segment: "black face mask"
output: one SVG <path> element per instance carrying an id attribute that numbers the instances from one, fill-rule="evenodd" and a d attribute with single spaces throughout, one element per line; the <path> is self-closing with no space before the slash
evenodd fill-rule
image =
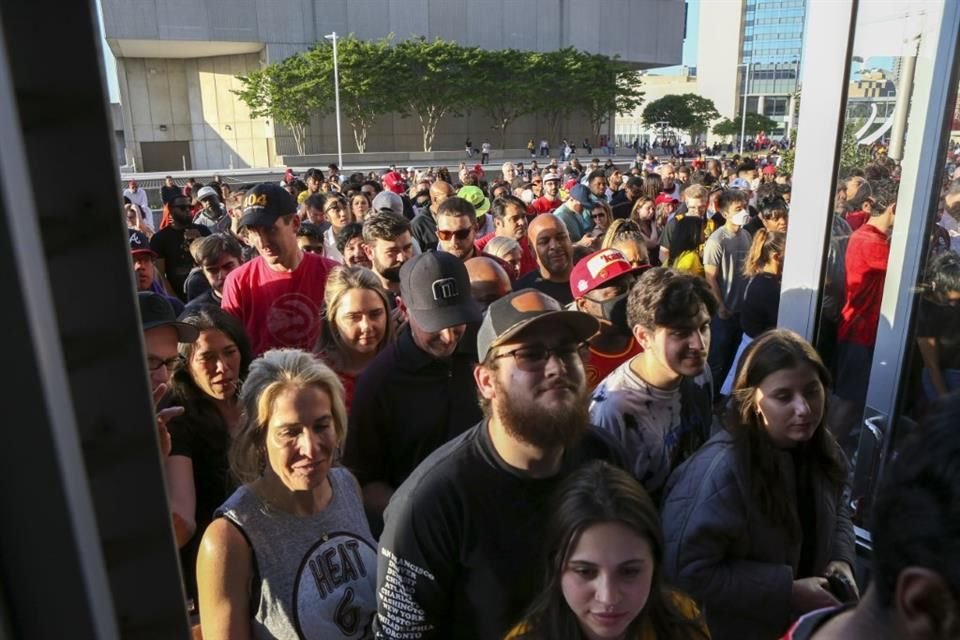
<path id="1" fill-rule="evenodd" d="M 615 332 L 620 335 L 628 336 L 632 335 L 627 318 L 627 299 L 629 295 L 629 290 L 620 295 L 602 302 L 597 302 L 601 309 L 602 318 L 610 322 Z"/>

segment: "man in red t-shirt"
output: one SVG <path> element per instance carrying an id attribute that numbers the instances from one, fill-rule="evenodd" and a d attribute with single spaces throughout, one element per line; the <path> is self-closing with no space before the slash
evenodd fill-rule
<path id="1" fill-rule="evenodd" d="M 530 248 L 527 236 L 528 220 L 523 201 L 513 196 L 505 196 L 495 200 L 490 210 L 494 223 L 495 231 L 478 239 L 476 243 L 477 249 L 482 252 L 491 239 L 496 236 L 510 237 L 518 242 L 522 253 L 519 268 L 519 278 L 537 269 L 536 258 Z"/>
<path id="2" fill-rule="evenodd" d="M 549 172 L 542 175 L 543 189 L 543 195 L 533 200 L 527 208 L 527 213 L 531 215 L 538 215 L 544 213 L 551 213 L 561 205 L 563 201 L 560 195 L 560 180 L 558 175 L 553 172 Z"/>
<path id="3" fill-rule="evenodd" d="M 260 255 L 230 273 L 224 283 L 222 308 L 241 320 L 246 330 L 254 354 L 259 355 L 272 348 L 299 348 L 310 351 L 314 348 L 320 335 L 322 310 L 328 273 L 337 263 L 317 254 L 303 252 L 298 245 L 296 234 L 300 224 L 296 200 L 284 189 L 275 183 L 264 183 L 256 186 L 247 193 L 241 223 L 249 230 L 249 237 Z"/>
<path id="4" fill-rule="evenodd" d="M 842 401 L 834 425 L 839 441 L 861 416 L 865 400 L 877 334 L 884 285 L 890 248 L 889 237 L 894 224 L 896 210 L 897 185 L 890 180 L 870 185 L 869 210 L 872 216 L 849 237 L 845 256 L 846 292 L 838 330 L 838 348 L 834 392 Z"/>
<path id="5" fill-rule="evenodd" d="M 622 253 L 615 249 L 603 249 L 580 260 L 573 269 L 570 279 L 570 286 L 577 310 L 590 314 L 599 321 L 599 330 L 589 341 L 589 350 L 584 365 L 587 378 L 587 387 L 591 391 L 618 366 L 642 352 L 642 348 L 633 336 L 626 315 L 626 305 L 631 286 L 644 269 L 632 266 Z"/>

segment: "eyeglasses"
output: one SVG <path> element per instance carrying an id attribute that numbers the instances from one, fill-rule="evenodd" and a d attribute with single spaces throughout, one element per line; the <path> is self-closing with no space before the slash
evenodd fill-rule
<path id="1" fill-rule="evenodd" d="M 171 370 L 183 362 L 182 357 L 178 356 L 165 360 L 153 357 L 149 357 L 147 363 L 148 369 L 151 371 L 157 371 L 164 367 L 169 371 Z"/>
<path id="2" fill-rule="evenodd" d="M 340 211 L 344 210 L 344 206 L 343 205 L 338 203 L 330 206 L 324 209 L 324 213 L 329 213 L 335 211 Z"/>
<path id="3" fill-rule="evenodd" d="M 589 344 L 585 342 L 571 344 L 569 343 L 550 348 L 541 345 L 522 347 L 493 356 L 493 360 L 509 357 L 513 357 L 519 369 L 526 371 L 536 371 L 544 367 L 551 355 L 555 355 L 566 363 L 573 362 L 575 357 L 582 360 L 587 355 Z"/>
<path id="4" fill-rule="evenodd" d="M 465 228 L 454 231 L 446 230 L 438 230 L 437 233 L 439 239 L 445 241 L 449 241 L 455 237 L 457 240 L 466 240 L 474 230 L 471 228 Z"/>
<path id="5" fill-rule="evenodd" d="M 324 253 L 324 247 L 315 245 L 305 245 L 300 248 L 305 252 L 321 255 L 325 254 Z"/>

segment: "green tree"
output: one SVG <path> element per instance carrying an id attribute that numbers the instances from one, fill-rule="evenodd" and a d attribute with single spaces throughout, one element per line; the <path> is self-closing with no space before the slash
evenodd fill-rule
<path id="1" fill-rule="evenodd" d="M 549 140 L 560 141 L 560 124 L 578 109 L 580 97 L 576 84 L 570 80 L 572 76 L 576 75 L 584 55 L 571 47 L 567 47 L 562 49 L 548 52 L 531 54 L 531 69 L 530 80 L 537 88 L 539 106 L 536 112 L 542 116 L 547 126 Z"/>
<path id="2" fill-rule="evenodd" d="M 454 42 L 441 40 L 427 41 L 423 37 L 400 42 L 392 49 L 394 66 L 399 71 L 392 84 L 401 114 L 406 117 L 416 115 L 422 128 L 424 151 L 431 151 L 437 127 L 446 115 L 459 115 L 464 107 L 476 97 L 472 94 L 473 80 L 470 74 L 470 56 L 474 54 L 474 50 L 463 47 Z"/>
<path id="3" fill-rule="evenodd" d="M 361 154 L 366 151 L 368 133 L 378 117 L 395 109 L 396 104 L 394 80 L 397 72 L 396 59 L 392 50 L 392 36 L 376 41 L 359 40 L 352 35 L 338 40 L 338 66 L 341 114 L 350 124 L 357 149 Z M 333 59 L 332 44 L 326 40 L 319 43 L 307 53 L 314 75 L 325 80 L 333 91 Z"/>
<path id="4" fill-rule="evenodd" d="M 643 112 L 643 119 L 646 124 L 651 125 L 662 123 L 667 127 L 687 131 L 693 137 L 706 131 L 712 121 L 720 117 L 718 112 L 712 100 L 693 94 L 672 94 L 648 103 Z"/>
<path id="5" fill-rule="evenodd" d="M 755 136 L 761 132 L 769 132 L 773 130 L 777 127 L 777 122 L 763 114 L 748 112 L 746 116 L 745 129 L 745 134 L 749 136 Z M 712 133 L 722 136 L 739 136 L 744 123 L 741 115 L 733 119 L 726 118 L 712 127 Z"/>
<path id="6" fill-rule="evenodd" d="M 329 111 L 333 102 L 333 85 L 328 87 L 323 78 L 315 76 L 309 59 L 304 54 L 297 54 L 277 63 L 273 63 L 238 79 L 244 84 L 242 89 L 233 91 L 248 107 L 252 118 L 271 118 L 277 123 L 287 127 L 291 130 L 298 153 L 303 156 L 306 152 L 306 131 L 312 113 Z"/>
<path id="7" fill-rule="evenodd" d="M 579 63 L 576 76 L 571 81 L 578 89 L 578 101 L 581 109 L 589 120 L 593 137 L 598 138 L 602 127 L 614 113 L 623 114 L 632 112 L 642 104 L 644 93 L 641 89 L 641 77 L 639 73 L 629 70 L 621 63 L 605 55 L 599 54 L 588 55 L 584 54 Z"/>
<path id="8" fill-rule="evenodd" d="M 474 105 L 478 106 L 493 122 L 493 128 L 499 131 L 500 148 L 507 148 L 507 130 L 510 124 L 519 118 L 533 112 L 536 108 L 540 97 L 537 92 L 538 84 L 535 80 L 534 57 L 529 53 L 511 49 L 505 50 L 489 51 L 476 49 L 470 58 L 471 72 L 474 83 L 472 91 Z"/>
<path id="9" fill-rule="evenodd" d="M 873 155 L 870 146 L 860 144 L 855 135 L 858 130 L 863 126 L 865 120 L 853 119 L 848 119 L 845 123 L 842 133 L 838 175 L 841 179 L 849 176 L 854 169 L 861 169 L 873 161 Z"/>

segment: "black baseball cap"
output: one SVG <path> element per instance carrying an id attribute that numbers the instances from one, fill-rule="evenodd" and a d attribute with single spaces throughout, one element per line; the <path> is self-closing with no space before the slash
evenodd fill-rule
<path id="1" fill-rule="evenodd" d="M 297 212 L 297 203 L 287 190 L 275 183 L 261 183 L 252 188 L 246 195 L 241 222 L 244 226 L 255 226 L 272 227 L 278 218 Z"/>
<path id="2" fill-rule="evenodd" d="M 485 314 L 477 336 L 478 360 L 483 363 L 491 349 L 529 329 L 542 328 L 549 322 L 562 325 L 571 329 L 578 341 L 586 341 L 599 331 L 599 321 L 587 313 L 565 309 L 554 298 L 534 289 L 528 288 L 513 292 L 490 304 Z"/>
<path id="3" fill-rule="evenodd" d="M 160 294 L 150 291 L 143 291 L 137 293 L 142 327 L 143 331 L 164 326 L 172 326 L 177 332 L 178 341 L 184 343 L 193 343 L 199 338 L 199 330 L 193 325 L 177 321 L 177 316 L 171 304 Z"/>
<path id="4" fill-rule="evenodd" d="M 400 279 L 401 297 L 410 316 L 424 331 L 435 332 L 458 325 L 481 322 L 481 314 L 471 295 L 469 275 L 462 261 L 450 253 L 433 251 L 421 254 L 405 262 L 400 269 Z"/>

